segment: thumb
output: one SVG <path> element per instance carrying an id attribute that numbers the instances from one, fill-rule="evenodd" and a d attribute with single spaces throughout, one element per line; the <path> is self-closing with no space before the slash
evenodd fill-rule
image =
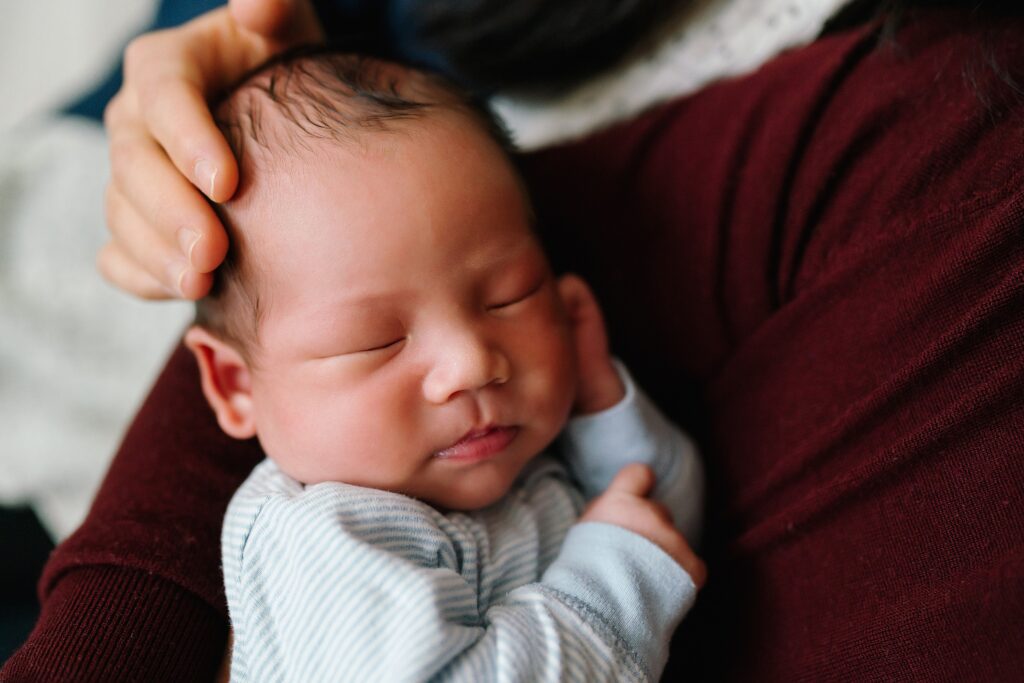
<path id="1" fill-rule="evenodd" d="M 311 0 L 229 0 L 230 11 L 235 21 L 242 27 L 273 41 L 286 45 L 322 41 L 324 36 Z"/>
<path id="2" fill-rule="evenodd" d="M 622 468 L 613 479 L 606 490 L 606 493 L 614 491 L 640 497 L 646 497 L 655 483 L 655 477 L 653 471 L 646 465 L 638 463 L 632 463 Z"/>

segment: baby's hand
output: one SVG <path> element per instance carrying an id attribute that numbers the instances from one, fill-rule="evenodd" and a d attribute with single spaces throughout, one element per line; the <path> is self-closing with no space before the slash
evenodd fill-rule
<path id="1" fill-rule="evenodd" d="M 601 311 L 588 285 L 577 275 L 564 275 L 558 282 L 559 291 L 572 327 L 576 351 L 578 383 L 574 413 L 583 415 L 598 412 L 617 404 L 625 394 L 625 389 L 612 362 L 608 347 L 607 335 Z"/>
<path id="2" fill-rule="evenodd" d="M 698 588 L 702 587 L 706 579 L 706 568 L 674 525 L 669 511 L 659 503 L 646 498 L 655 482 L 654 472 L 647 466 L 635 462 L 622 468 L 605 491 L 588 505 L 579 522 L 601 522 L 615 525 L 641 535 L 657 545 L 676 561 L 690 576 Z"/>

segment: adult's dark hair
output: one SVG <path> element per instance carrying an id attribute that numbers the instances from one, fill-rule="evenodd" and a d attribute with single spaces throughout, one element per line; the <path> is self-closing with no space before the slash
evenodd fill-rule
<path id="1" fill-rule="evenodd" d="M 414 59 L 419 59 L 459 79 L 467 85 L 483 90 L 520 85 L 555 86 L 576 80 L 610 65 L 641 40 L 650 35 L 653 28 L 674 10 L 693 2 L 689 0 L 395 0 L 390 3 L 392 27 L 397 42 Z"/>
<path id="2" fill-rule="evenodd" d="M 701 0 L 394 0 L 384 3 L 393 41 L 404 56 L 439 70 L 482 92 L 517 86 L 556 87 L 576 81 L 612 65 L 643 40 L 654 38 L 659 22 Z M 1020 0 L 852 0 L 834 16 L 826 31 L 882 17 L 884 22 L 883 37 L 890 37 L 912 8 L 926 6 L 971 6 L 979 16 L 1020 10 Z"/>

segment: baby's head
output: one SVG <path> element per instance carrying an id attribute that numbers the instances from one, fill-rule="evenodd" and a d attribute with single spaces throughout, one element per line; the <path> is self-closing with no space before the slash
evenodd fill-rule
<path id="1" fill-rule="evenodd" d="M 524 465 L 548 445 L 565 423 L 575 394 L 576 374 L 571 332 L 558 286 L 532 228 L 528 200 L 488 117 L 452 87 L 431 76 L 391 64 L 348 55 L 320 52 L 293 56 L 263 68 L 234 90 L 216 112 L 241 162 L 241 183 L 235 197 L 220 208 L 233 247 L 212 295 L 197 306 L 197 322 L 185 339 L 199 360 L 204 391 L 226 433 L 242 439 L 258 435 L 265 452 L 287 473 L 303 483 L 337 481 L 395 491 L 450 509 L 476 509 L 502 497 Z"/>

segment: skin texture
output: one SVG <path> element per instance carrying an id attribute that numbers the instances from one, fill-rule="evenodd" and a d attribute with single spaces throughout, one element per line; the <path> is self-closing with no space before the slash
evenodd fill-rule
<path id="1" fill-rule="evenodd" d="M 547 261 L 529 226 L 527 210 L 515 177 L 498 149 L 466 116 L 447 111 L 389 133 L 368 134 L 364 144 L 319 143 L 315 155 L 283 156 L 283 163 L 267 164 L 229 210 L 229 221 L 244 227 L 246 241 L 259 268 L 263 313 L 246 395 L 234 397 L 239 414 L 222 420 L 223 427 L 242 437 L 257 433 L 265 450 L 285 472 L 302 482 L 338 481 L 401 492 L 446 508 L 469 509 L 486 506 L 504 494 L 524 465 L 552 441 L 570 413 L 576 386 L 574 351 L 569 322 Z M 472 463 L 434 455 L 471 433 L 498 427 L 515 432 L 511 442 L 495 457 Z"/>
<path id="2" fill-rule="evenodd" d="M 150 33 L 135 40 L 126 51 L 124 84 L 106 110 L 105 123 L 110 141 L 112 177 L 106 193 L 106 210 L 111 239 L 96 257 L 99 270 L 112 284 L 143 298 L 200 298 L 210 290 L 213 272 L 227 252 L 227 233 L 205 198 L 224 203 L 234 196 L 239 180 L 238 165 L 210 113 L 207 98 L 274 54 L 296 43 L 321 41 L 324 35 L 308 0 L 230 0 L 228 7 L 215 10 L 175 29 Z M 592 412 L 617 401 L 617 379 L 607 359 L 607 345 L 599 312 L 585 285 L 570 279 L 558 284 L 574 335 L 580 379 L 576 399 L 577 412 Z M 236 351 L 198 330 L 192 330 L 187 341 L 200 359 L 205 391 L 226 430 L 238 436 L 254 432 L 251 370 Z M 651 539 L 664 524 L 631 525 L 628 514 L 617 522 Z M 639 494 L 630 496 L 637 511 L 646 512 L 656 505 Z M 678 553 L 662 544 L 685 567 L 699 562 L 691 552 Z M 603 508 L 601 497 L 591 505 L 590 512 Z"/>
<path id="3" fill-rule="evenodd" d="M 227 250 L 227 235 L 204 195 L 217 202 L 228 201 L 236 190 L 239 169 L 228 145 L 213 120 L 206 100 L 272 55 L 295 44 L 321 41 L 323 34 L 308 0 L 233 0 L 227 5 L 176 28 L 148 33 L 132 41 L 125 53 L 124 84 L 107 108 L 104 119 L 110 143 L 111 178 L 106 191 L 105 204 L 110 240 L 97 255 L 97 266 L 103 276 L 114 285 L 140 297 L 154 299 L 203 297 L 212 284 L 212 271 L 222 262 Z"/>
<path id="4" fill-rule="evenodd" d="M 261 291 L 268 292 L 253 366 L 239 351 L 200 328 L 191 328 L 185 340 L 199 360 L 204 391 L 226 432 L 243 439 L 258 433 L 264 448 L 288 472 L 303 482 L 335 480 L 405 492 L 447 509 L 477 509 L 505 495 L 519 471 L 560 432 L 569 413 L 589 414 L 615 405 L 625 392 L 612 363 L 602 314 L 587 284 L 571 275 L 555 279 L 529 226 L 524 198 L 511 168 L 491 139 L 463 114 L 448 112 L 353 149 L 320 142 L 314 153 L 292 158 L 247 177 L 227 212 L 235 226 L 246 225 L 246 243 L 260 259 Z M 667 510 L 647 497 L 655 482 L 651 469 L 636 463 L 623 469 L 604 493 L 592 501 L 579 520 L 620 525 L 659 545 L 703 587 L 707 569 L 674 526 Z M 477 426 L 491 423 L 515 426 L 516 437 L 494 457 L 478 462 L 448 462 L 433 455 Z M 218 679 L 228 680 L 230 646 Z"/>
<path id="5" fill-rule="evenodd" d="M 213 272 L 227 252 L 227 233 L 205 198 L 224 203 L 234 196 L 239 180 L 238 165 L 210 113 L 207 98 L 274 54 L 297 43 L 322 41 L 323 35 L 309 0 L 230 0 L 227 8 L 215 10 L 173 30 L 149 33 L 135 40 L 126 52 L 124 84 L 107 109 L 105 123 L 110 141 L 112 177 L 106 193 L 106 214 L 111 237 L 97 257 L 98 270 L 113 284 L 144 299 L 200 298 L 210 290 Z M 616 403 L 621 393 L 607 354 L 607 343 L 598 307 L 581 281 L 569 278 L 557 283 L 572 330 L 577 362 L 576 412 L 592 412 Z M 191 330 L 187 341 L 201 361 L 204 389 L 225 429 L 239 437 L 253 432 L 253 374 L 237 351 L 198 330 Z M 641 533 L 661 546 L 703 583 L 703 568 L 688 547 L 664 541 L 676 532 L 650 512 L 658 506 L 645 498 L 645 487 L 632 483 L 616 494 L 599 497 L 586 512 Z M 603 514 L 605 497 L 630 501 L 619 513 Z"/>
<path id="6" fill-rule="evenodd" d="M 591 413 L 613 406 L 625 393 L 612 364 L 600 309 L 585 282 L 573 275 L 555 278 L 529 224 L 529 211 L 518 180 L 499 147 L 469 114 L 438 106 L 423 116 L 345 144 L 319 140 L 269 158 L 248 157 L 255 166 L 226 210 L 227 219 L 243 234 L 246 256 L 257 262 L 261 312 L 257 343 L 246 355 L 199 327 L 188 331 L 186 342 L 199 359 L 204 391 L 225 431 L 241 439 L 258 435 L 266 453 L 288 474 L 301 482 L 337 481 L 400 492 L 445 509 L 478 510 L 502 498 L 524 466 L 552 442 L 571 413 Z M 582 519 L 620 525 L 656 542 L 702 583 L 703 568 L 660 505 L 646 498 L 654 482 L 648 467 L 627 466 L 604 494 L 593 501 Z M 453 443 L 495 428 L 505 437 L 482 458 L 451 457 Z M 264 127 L 275 126 L 272 113 L 263 115 Z"/>

